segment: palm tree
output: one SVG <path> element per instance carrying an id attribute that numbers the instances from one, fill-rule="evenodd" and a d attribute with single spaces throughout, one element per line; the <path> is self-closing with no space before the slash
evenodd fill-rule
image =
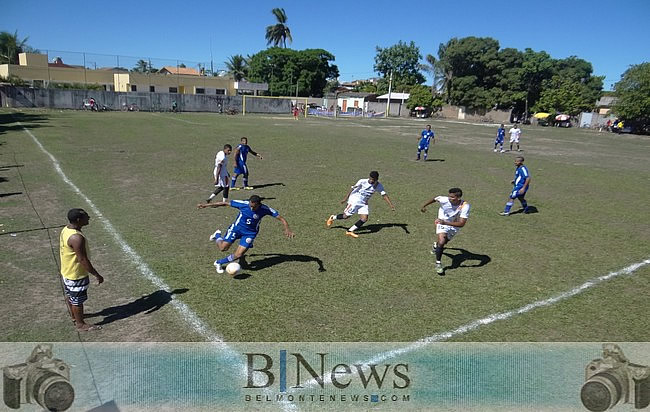
<path id="1" fill-rule="evenodd" d="M 239 81 L 243 79 L 247 74 L 248 68 L 247 59 L 241 55 L 237 54 L 230 57 L 228 61 L 224 62 L 227 68 L 227 72 L 232 75 L 235 81 Z"/>
<path id="2" fill-rule="evenodd" d="M 17 30 L 13 35 L 3 30 L 0 34 L 0 63 L 17 64 L 18 62 L 18 54 L 27 51 L 33 50 L 26 43 L 28 38 L 19 41 Z"/>
<path id="3" fill-rule="evenodd" d="M 268 26 L 267 25 L 265 37 L 267 41 L 267 45 L 272 43 L 276 47 L 281 43 L 285 49 L 286 47 L 286 42 L 287 38 L 292 43 L 292 37 L 289 29 L 286 25 L 287 17 L 285 12 L 283 8 L 272 8 L 272 13 L 276 18 L 278 23 L 274 25 Z"/>

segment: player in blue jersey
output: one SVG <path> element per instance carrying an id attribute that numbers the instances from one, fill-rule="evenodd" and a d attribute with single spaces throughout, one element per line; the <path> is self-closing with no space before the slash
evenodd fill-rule
<path id="1" fill-rule="evenodd" d="M 495 138 L 494 147 L 494 152 L 497 152 L 497 145 L 500 145 L 500 153 L 504 153 L 503 145 L 505 137 L 505 131 L 504 124 L 501 124 L 497 131 L 496 140 Z"/>
<path id="2" fill-rule="evenodd" d="M 514 203 L 514 199 L 518 199 L 521 203 L 524 213 L 528 213 L 528 205 L 525 199 L 525 195 L 529 187 L 531 179 L 530 174 L 526 166 L 523 165 L 524 161 L 524 157 L 518 155 L 515 159 L 514 164 L 516 168 L 514 179 L 511 183 L 514 185 L 512 190 L 508 198 L 503 212 L 500 213 L 501 216 L 508 216 Z"/>
<path id="3" fill-rule="evenodd" d="M 231 177 L 230 188 L 232 190 L 238 190 L 240 189 L 235 187 L 237 178 L 241 173 L 243 176 L 243 189 L 251 190 L 254 188 L 249 185 L 248 181 L 249 173 L 248 168 L 246 163 L 248 154 L 249 153 L 261 159 L 263 159 L 262 155 L 252 150 L 250 146 L 247 143 L 248 141 L 246 137 L 242 137 L 241 142 L 236 148 L 234 152 L 235 165 L 232 178 Z"/>
<path id="4" fill-rule="evenodd" d="M 424 149 L 424 161 L 427 160 L 429 145 L 431 143 L 435 144 L 435 138 L 434 133 L 431 129 L 431 125 L 426 125 L 426 129 L 421 132 L 421 136 L 419 140 L 417 156 L 416 161 L 421 159 L 420 158 L 421 153 Z"/>
<path id="5" fill-rule="evenodd" d="M 239 210 L 239 213 L 236 219 L 228 228 L 225 235 L 223 237 L 221 230 L 217 230 L 209 237 L 210 241 L 215 241 L 220 251 L 227 251 L 233 242 L 239 239 L 239 245 L 235 252 L 221 259 L 216 260 L 214 263 L 217 273 L 224 273 L 223 266 L 240 258 L 245 254 L 248 249 L 253 247 L 253 243 L 259 231 L 260 220 L 265 216 L 269 215 L 276 218 L 281 221 L 284 227 L 284 234 L 289 238 L 293 238 L 294 234 L 290 229 L 286 220 L 275 210 L 261 203 L 261 198 L 256 195 L 252 195 L 248 201 L 236 200 L 232 200 L 228 202 L 204 203 L 197 206 L 199 208 L 230 206 Z"/>

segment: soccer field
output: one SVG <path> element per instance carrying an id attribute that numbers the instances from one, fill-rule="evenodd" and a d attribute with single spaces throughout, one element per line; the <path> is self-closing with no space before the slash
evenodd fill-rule
<path id="1" fill-rule="evenodd" d="M 617 135 L 587 130 L 523 126 L 521 145 L 533 181 L 526 197 L 536 213 L 499 216 L 511 187 L 516 152 L 492 153 L 496 127 L 431 119 L 436 138 L 427 162 L 414 162 L 419 134 L 427 122 L 416 120 L 293 119 L 289 116 L 232 116 L 203 114 L 102 113 L 0 110 L 0 207 L 3 225 L 0 240 L 1 301 L 2 341 L 73 340 L 52 256 L 58 256 L 58 234 L 69 207 L 83 207 L 91 213 L 91 224 L 84 229 L 90 243 L 92 261 L 107 281 L 99 287 L 92 285 L 86 313 L 116 308 L 88 320 L 94 322 L 113 316 L 102 332 L 88 337 L 97 340 L 205 340 L 188 322 L 187 313 L 170 304 L 170 296 L 143 275 L 142 264 L 173 290 L 173 298 L 182 303 L 216 335 L 228 341 L 413 341 L 453 330 L 493 314 L 515 310 L 537 301 L 548 301 L 545 306 L 455 334 L 451 341 L 649 341 L 650 264 L 585 288 L 582 292 L 556 301 L 552 299 L 599 277 L 650 259 L 650 169 L 648 165 L 650 138 L 631 135 Z M 196 209 L 212 191 L 214 154 L 229 142 L 234 148 L 243 135 L 264 160 L 249 157 L 250 183 L 256 190 L 230 192 L 235 200 L 257 194 L 286 218 L 296 235 L 292 241 L 283 236 L 281 223 L 268 216 L 264 221 L 239 278 L 216 274 L 212 262 L 224 256 L 207 238 L 217 228 L 225 230 L 237 215 L 235 208 Z M 460 187 L 472 207 L 469 221 L 444 252 L 445 277 L 435 275 L 432 249 L 437 203 L 421 214 L 420 207 L 433 196 L 446 194 L 449 187 Z M 355 240 L 343 234 L 357 217 L 325 227 L 327 216 L 342 212 L 341 200 L 355 181 L 366 176 L 375 169 L 397 209 L 393 213 L 378 194 L 370 200 L 370 218 Z M 58 162 L 69 183 L 55 170 L 55 162 L 37 145 L 35 138 Z M 97 216 L 80 193 L 89 198 L 102 217 Z M 109 221 L 113 232 L 100 222 Z"/>

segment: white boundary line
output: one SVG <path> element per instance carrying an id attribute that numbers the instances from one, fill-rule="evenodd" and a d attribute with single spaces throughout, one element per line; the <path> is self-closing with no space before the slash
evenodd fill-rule
<path id="1" fill-rule="evenodd" d="M 136 266 L 142 275 L 146 278 L 154 285 L 159 288 L 169 292 L 171 288 L 153 272 L 144 260 L 130 247 L 108 219 L 104 217 L 100 211 L 95 205 L 67 176 L 62 170 L 59 162 L 52 154 L 48 152 L 36 137 L 26 128 L 19 122 L 17 122 L 34 141 L 38 146 L 51 160 L 57 173 L 73 190 L 77 194 L 90 206 L 94 216 L 98 218 L 106 230 Z M 172 296 L 171 303 L 184 319 L 192 328 L 197 333 L 208 341 L 213 342 L 223 342 L 223 338 L 215 333 L 184 303 L 178 300 Z"/>
<path id="2" fill-rule="evenodd" d="M 200 123 L 189 121 L 184 119 L 180 119 L 172 117 L 164 116 L 158 113 L 150 113 L 154 116 L 164 118 L 166 119 L 178 121 L 194 125 L 210 125 L 206 123 Z"/>
<path id="3" fill-rule="evenodd" d="M 461 335 L 501 320 L 506 320 L 518 315 L 524 314 L 538 308 L 552 305 L 559 302 L 577 295 L 599 284 L 621 275 L 630 275 L 637 270 L 646 265 L 650 264 L 650 257 L 640 262 L 635 263 L 617 271 L 589 280 L 577 287 L 544 300 L 539 300 L 510 311 L 491 314 L 483 318 L 471 322 L 461 326 L 453 330 L 439 333 L 415 341 L 404 347 L 378 354 L 368 360 L 357 362 L 365 365 L 376 364 L 403 354 L 409 353 L 422 348 L 432 343 L 445 341 L 459 335 Z M 317 382 L 314 378 L 303 384 L 308 387 L 314 386 Z M 323 379 L 327 383 L 331 383 L 331 375 Z"/>
<path id="4" fill-rule="evenodd" d="M 98 218 L 107 232 L 112 235 L 116 243 L 120 246 L 122 250 L 136 265 L 141 274 L 157 287 L 169 292 L 171 288 L 153 272 L 144 260 L 128 245 L 120 234 L 89 198 L 72 182 L 62 170 L 58 161 L 52 154 L 48 152 L 40 142 L 21 122 L 17 122 L 39 147 L 51 160 L 57 173 L 73 190 L 77 194 L 90 206 L 94 216 Z M 194 331 L 208 341 L 215 344 L 230 355 L 239 355 L 239 352 L 234 350 L 224 342 L 223 338 L 214 332 L 184 303 L 178 300 L 172 295 L 171 305 L 178 311 L 181 316 L 191 327 Z M 287 401 L 283 401 L 282 406 L 285 411 L 290 411 L 297 410 L 296 405 Z M 239 372 L 246 377 L 246 365 L 240 361 L 242 367 Z"/>

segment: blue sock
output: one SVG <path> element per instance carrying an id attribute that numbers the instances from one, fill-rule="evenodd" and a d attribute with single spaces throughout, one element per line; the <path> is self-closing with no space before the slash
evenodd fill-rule
<path id="1" fill-rule="evenodd" d="M 233 188 L 235 187 L 236 183 L 236 179 L 237 179 L 236 177 L 232 177 L 231 180 L 230 187 Z"/>
<path id="2" fill-rule="evenodd" d="M 512 205 L 513 207 L 513 203 L 514 202 L 510 201 L 506 203 L 504 210 L 505 213 L 509 213 L 511 209 Z"/>
<path id="3" fill-rule="evenodd" d="M 527 204 L 526 200 L 522 199 L 520 199 L 521 204 L 524 210 L 526 210 L 528 208 L 528 204 Z"/>
<path id="4" fill-rule="evenodd" d="M 235 260 L 234 256 L 235 255 L 231 254 L 226 257 L 218 260 L 217 263 L 223 265 L 231 262 Z"/>
<path id="5" fill-rule="evenodd" d="M 248 178 L 245 177 L 243 180 L 243 183 L 245 187 L 248 187 Z"/>

